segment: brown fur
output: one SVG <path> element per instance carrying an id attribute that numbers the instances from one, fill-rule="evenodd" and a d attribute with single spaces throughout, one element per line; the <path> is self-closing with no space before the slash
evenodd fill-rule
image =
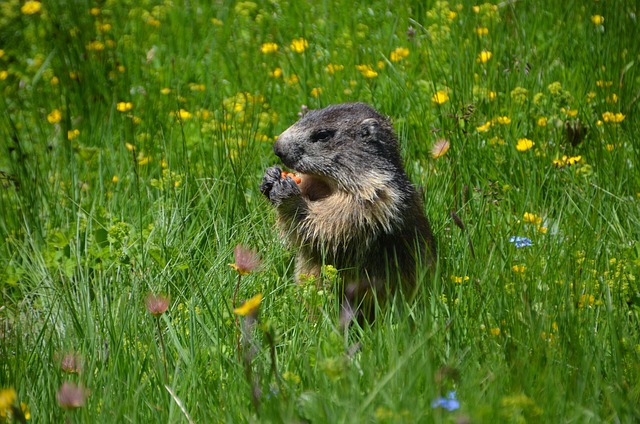
<path id="1" fill-rule="evenodd" d="M 380 300 L 399 286 L 410 296 L 416 286 L 416 270 L 419 265 L 432 266 L 436 256 L 435 243 L 418 194 L 404 172 L 397 141 L 390 122 L 364 103 L 352 103 L 332 106 L 309 113 L 280 136 L 273 148 L 285 165 L 297 172 L 302 181 L 297 186 L 290 177 L 283 179 L 279 176 L 280 169 L 276 167 L 267 170 L 261 188 L 278 210 L 278 225 L 288 237 L 290 243 L 297 248 L 296 275 L 319 275 L 322 264 L 331 264 L 341 271 L 347 303 L 354 305 L 366 299 L 372 287 Z"/>

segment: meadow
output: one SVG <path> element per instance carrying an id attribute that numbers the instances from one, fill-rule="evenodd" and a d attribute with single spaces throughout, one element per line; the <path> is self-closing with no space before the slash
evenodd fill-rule
<path id="1" fill-rule="evenodd" d="M 640 101 L 640 5 L 634 1 L 507 1 L 483 4 L 466 1 L 296 1 L 5 0 L 0 9 L 0 422 L 418 422 L 422 423 L 637 422 L 640 418 Z M 328 264 L 322 276 L 296 285 L 293 278 L 294 251 L 279 239 L 274 212 L 258 188 L 265 169 L 279 161 L 272 151 L 273 140 L 306 110 L 347 101 L 365 101 L 393 120 L 409 177 L 424 193 L 424 206 L 438 242 L 439 267 L 423 274 L 416 300 L 400 299 L 378 312 L 375 323 L 340 328 L 337 291 L 341 272 Z"/>

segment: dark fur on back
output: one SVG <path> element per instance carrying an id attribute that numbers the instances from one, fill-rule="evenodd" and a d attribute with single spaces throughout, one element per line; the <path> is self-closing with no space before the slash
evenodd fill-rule
<path id="1" fill-rule="evenodd" d="M 347 301 L 352 304 L 360 302 L 373 287 L 380 300 L 386 293 L 385 287 L 393 289 L 400 287 L 409 295 L 416 287 L 415 271 L 418 265 L 431 266 L 435 261 L 436 249 L 429 223 L 424 214 L 420 196 L 405 173 L 396 136 L 389 120 L 364 103 L 346 103 L 311 111 L 280 135 L 274 145 L 274 151 L 286 166 L 296 172 L 302 180 L 298 186 L 290 177 L 281 178 L 279 167 L 268 168 L 260 189 L 277 208 L 279 226 L 298 250 L 295 275 L 308 274 L 319 275 L 322 264 L 330 264 L 341 270 Z"/>

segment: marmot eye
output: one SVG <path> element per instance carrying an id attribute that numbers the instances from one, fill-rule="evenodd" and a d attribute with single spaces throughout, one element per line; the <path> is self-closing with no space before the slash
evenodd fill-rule
<path id="1" fill-rule="evenodd" d="M 335 133 L 335 130 L 324 129 L 320 130 L 319 130 L 312 134 L 311 139 L 314 142 L 325 142 L 332 138 Z"/>

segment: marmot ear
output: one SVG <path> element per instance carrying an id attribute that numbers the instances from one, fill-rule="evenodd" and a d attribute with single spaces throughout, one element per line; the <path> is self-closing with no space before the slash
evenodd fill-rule
<path id="1" fill-rule="evenodd" d="M 359 133 L 362 138 L 367 138 L 379 131 L 380 125 L 377 119 L 373 118 L 367 118 L 360 123 L 360 129 Z"/>

